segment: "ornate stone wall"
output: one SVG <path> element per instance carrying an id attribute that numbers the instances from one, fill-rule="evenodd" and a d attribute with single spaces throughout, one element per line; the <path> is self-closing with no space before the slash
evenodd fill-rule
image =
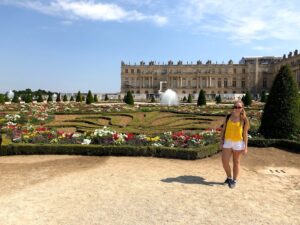
<path id="1" fill-rule="evenodd" d="M 288 56 L 278 57 L 243 57 L 238 64 L 234 64 L 231 59 L 227 64 L 212 64 L 210 60 L 203 64 L 200 60 L 195 64 L 183 64 L 181 60 L 177 62 L 170 61 L 165 64 L 159 64 L 153 61 L 150 62 L 146 65 L 143 61 L 138 64 L 131 65 L 121 62 L 121 94 L 125 93 L 129 90 L 135 94 L 144 96 L 157 95 L 160 87 L 160 81 L 166 81 L 166 87 L 174 90 L 181 97 L 191 94 L 197 96 L 200 90 L 204 89 L 207 95 L 213 97 L 217 94 L 226 94 L 245 93 L 248 89 L 253 94 L 260 94 L 263 90 L 267 91 L 271 88 L 273 80 L 279 69 L 283 64 L 290 64 L 300 88 L 300 56 L 296 49 L 294 54 L 290 52 Z"/>

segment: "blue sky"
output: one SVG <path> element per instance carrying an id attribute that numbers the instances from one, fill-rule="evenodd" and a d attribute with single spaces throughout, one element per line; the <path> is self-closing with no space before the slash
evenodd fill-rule
<path id="1" fill-rule="evenodd" d="M 0 93 L 13 89 L 21 89 L 30 88 L 34 90 L 41 89 L 63 92 L 86 92 L 90 89 L 94 92 L 118 92 L 120 88 L 120 70 L 121 60 L 129 63 L 154 60 L 161 63 L 170 60 L 188 62 L 205 61 L 209 59 L 215 62 L 226 62 L 231 58 L 237 63 L 241 57 L 268 55 L 281 56 L 300 47 L 300 5 L 297 0 L 282 1 L 278 0 L 162 0 L 46 0 L 0 0 Z"/>

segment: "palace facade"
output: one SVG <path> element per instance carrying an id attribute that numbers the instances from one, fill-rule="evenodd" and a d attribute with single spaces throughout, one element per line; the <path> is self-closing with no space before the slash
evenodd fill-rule
<path id="1" fill-rule="evenodd" d="M 144 61 L 134 65 L 126 64 L 122 61 L 121 66 L 121 95 L 130 90 L 137 99 L 145 99 L 150 97 L 151 95 L 158 96 L 161 83 L 163 84 L 162 90 L 171 89 L 175 91 L 181 98 L 191 93 L 196 99 L 201 89 L 205 90 L 207 97 L 214 97 L 218 94 L 225 96 L 229 96 L 235 94 L 241 94 L 249 91 L 254 95 L 258 95 L 263 91 L 269 92 L 273 81 L 281 66 L 286 64 L 290 65 L 299 87 L 300 87 L 300 55 L 296 49 L 295 51 L 281 57 L 268 56 L 256 57 L 243 57 L 237 65 L 231 60 L 226 64 L 214 64 L 209 59 L 206 63 L 202 63 L 199 59 L 196 64 L 190 63 L 183 64 L 182 60 L 175 63 L 172 60 L 165 64 L 159 64 L 154 61 L 150 61 L 147 65 Z"/>

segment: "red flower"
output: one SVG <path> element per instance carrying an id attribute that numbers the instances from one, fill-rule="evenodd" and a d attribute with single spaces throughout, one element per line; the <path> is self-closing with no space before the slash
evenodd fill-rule
<path id="1" fill-rule="evenodd" d="M 116 140 L 119 138 L 119 135 L 116 133 L 112 135 L 113 139 Z"/>
<path id="2" fill-rule="evenodd" d="M 45 131 L 48 129 L 45 127 L 39 127 L 35 129 L 37 130 L 36 131 L 40 132 Z"/>
<path id="3" fill-rule="evenodd" d="M 124 139 L 127 141 L 134 139 L 134 134 L 129 133 L 128 135 L 127 133 L 127 138 Z"/>

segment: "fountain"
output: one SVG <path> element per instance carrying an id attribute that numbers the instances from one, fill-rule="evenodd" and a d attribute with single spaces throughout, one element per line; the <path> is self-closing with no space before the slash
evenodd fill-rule
<path id="1" fill-rule="evenodd" d="M 171 106 L 175 105 L 179 105 L 179 101 L 178 96 L 176 92 L 170 89 L 168 89 L 164 92 L 162 92 L 162 84 L 167 82 L 165 81 L 161 81 L 160 84 L 160 91 L 159 89 L 160 99 L 161 99 L 160 102 L 161 104 Z"/>

